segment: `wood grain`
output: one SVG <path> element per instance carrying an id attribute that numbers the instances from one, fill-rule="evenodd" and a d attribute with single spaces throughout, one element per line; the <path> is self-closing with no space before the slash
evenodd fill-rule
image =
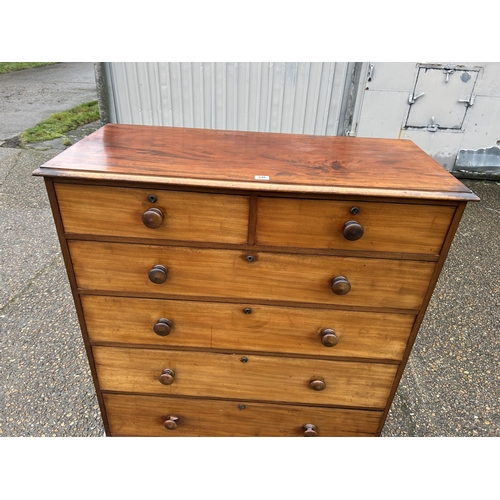
<path id="1" fill-rule="evenodd" d="M 171 294 L 186 297 L 203 296 L 245 298 L 350 306 L 383 307 L 418 310 L 435 266 L 435 262 L 418 262 L 412 261 L 284 254 L 262 252 L 251 254 L 255 259 L 251 264 L 245 259 L 250 253 L 231 250 L 219 250 L 81 241 L 68 241 L 78 285 L 81 289 L 108 291 L 121 290 L 133 294 L 144 293 Z M 340 296 L 333 293 L 331 289 L 332 278 L 341 274 L 350 281 L 352 288 L 350 293 Z M 148 271 L 158 263 L 168 268 L 168 278 L 162 285 L 154 284 L 148 279 Z"/>
<path id="2" fill-rule="evenodd" d="M 266 356 L 246 354 L 247 362 L 241 362 L 241 354 L 229 354 L 164 350 L 121 348 L 93 346 L 93 352 L 102 391 L 112 391 L 244 399 L 267 401 L 362 407 L 378 409 L 384 408 L 397 369 L 396 365 L 388 364 L 349 362 Z M 170 385 L 164 386 L 157 379 L 166 367 L 175 371 L 175 381 Z M 313 377 L 322 377 L 328 386 L 322 391 L 313 390 L 308 386 Z"/>
<path id="3" fill-rule="evenodd" d="M 375 436 L 381 414 L 377 411 L 330 409 L 311 407 L 216 400 L 206 400 L 166 397 L 136 396 L 113 394 L 104 394 L 104 399 L 109 415 L 112 436 L 171 437 L 237 437 L 241 436 L 280 437 L 303 436 L 302 426 L 307 423 L 312 423 L 316 426 L 319 437 Z M 167 430 L 162 424 L 171 413 L 179 417 L 178 426 L 176 430 Z M 244 409 L 239 408 L 243 403 Z"/>
<path id="4" fill-rule="evenodd" d="M 54 220 L 62 255 L 66 269 L 70 287 L 76 310 L 76 312 L 81 329 L 82 337 L 96 394 L 104 427 L 106 433 L 109 433 L 109 427 L 104 403 L 101 392 L 93 358 L 92 351 L 86 329 L 84 312 L 81 306 L 80 298 L 77 287 L 76 280 L 72 266 L 71 258 L 67 242 L 65 238 L 63 225 L 58 206 L 57 198 L 53 183 L 50 178 L 44 178 L 45 185 Z"/>
<path id="5" fill-rule="evenodd" d="M 103 181 L 118 180 L 142 181 L 147 180 L 166 184 L 191 185 L 197 181 L 213 187 L 229 187 L 259 190 L 261 186 L 272 185 L 275 190 L 286 185 L 286 190 L 299 193 L 304 191 L 304 187 L 315 187 L 317 192 L 340 193 L 362 193 L 382 196 L 389 195 L 430 199 L 478 199 L 473 193 L 412 142 L 408 140 L 317 136 L 165 127 L 108 124 L 77 143 L 43 165 L 34 175 L 40 175 L 91 178 Z M 269 176 L 269 181 L 256 181 L 255 176 Z"/>
<path id="6" fill-rule="evenodd" d="M 248 305 L 241 303 L 235 304 L 170 300 L 144 299 L 83 295 L 81 299 L 85 315 L 88 334 L 92 343 L 118 343 L 167 347 L 184 347 L 282 353 L 315 356 L 354 357 L 381 360 L 401 360 L 414 319 L 412 315 L 355 312 L 323 309 L 307 309 L 259 305 L 251 305 L 249 314 L 243 312 Z M 170 319 L 173 325 L 171 333 L 164 337 L 156 336 L 152 326 L 162 317 Z M 325 347 L 321 342 L 321 331 L 326 328 L 333 328 L 340 341 L 335 347 Z"/>
<path id="7" fill-rule="evenodd" d="M 417 205 L 390 203 L 379 203 L 258 197 L 256 241 L 258 245 L 340 249 L 348 251 L 369 251 L 438 254 L 456 208 L 448 206 Z M 364 234 L 359 240 L 349 241 L 343 237 L 344 224 L 353 219 L 364 227 Z M 354 215 L 350 212 L 353 207 L 358 207 L 359 213 Z"/>
<path id="8" fill-rule="evenodd" d="M 69 233 L 163 239 L 241 244 L 246 242 L 248 229 L 249 198 L 244 196 L 234 196 L 203 193 L 194 193 L 153 189 L 127 188 L 62 184 L 55 185 L 65 231 Z M 162 224 L 156 229 L 151 229 L 142 224 L 142 214 L 150 208 L 157 208 L 165 215 Z M 157 200 L 154 204 L 147 200 L 151 194 L 156 196 Z"/>

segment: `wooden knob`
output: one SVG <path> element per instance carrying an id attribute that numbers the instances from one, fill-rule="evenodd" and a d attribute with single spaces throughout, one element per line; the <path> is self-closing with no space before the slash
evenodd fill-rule
<path id="1" fill-rule="evenodd" d="M 163 385 L 170 385 L 174 382 L 175 372 L 172 370 L 167 368 L 163 370 L 162 374 L 160 375 L 159 380 Z"/>
<path id="2" fill-rule="evenodd" d="M 319 378 L 316 378 L 311 380 L 309 385 L 313 390 L 318 391 L 324 390 L 326 388 L 326 384 L 323 379 Z"/>
<path id="3" fill-rule="evenodd" d="M 159 318 L 153 328 L 154 332 L 158 335 L 161 336 L 165 336 L 169 335 L 171 331 L 172 323 L 169 319 L 165 318 Z"/>
<path id="4" fill-rule="evenodd" d="M 333 329 L 327 328 L 322 330 L 321 335 L 321 340 L 322 344 L 326 347 L 332 347 L 336 345 L 337 344 L 339 340 Z"/>
<path id="5" fill-rule="evenodd" d="M 344 238 L 351 241 L 355 241 L 359 239 L 363 236 L 364 232 L 363 226 L 354 220 L 350 220 L 345 223 L 343 231 Z"/>
<path id="6" fill-rule="evenodd" d="M 163 424 L 165 428 L 169 430 L 173 430 L 177 429 L 178 424 L 177 423 L 179 419 L 176 415 L 169 415 Z"/>
<path id="7" fill-rule="evenodd" d="M 142 220 L 145 226 L 149 228 L 154 229 L 158 228 L 162 224 L 163 218 L 163 214 L 161 210 L 157 208 L 150 208 L 144 212 L 142 216 Z"/>
<path id="8" fill-rule="evenodd" d="M 332 286 L 332 291 L 337 295 L 344 295 L 348 293 L 351 289 L 351 286 L 348 280 L 343 276 L 338 276 L 333 279 Z"/>
<path id="9" fill-rule="evenodd" d="M 316 428 L 316 426 L 312 424 L 306 424 L 302 426 L 304 431 L 303 435 L 306 437 L 316 437 L 318 434 Z"/>
<path id="10" fill-rule="evenodd" d="M 156 265 L 149 271 L 148 276 L 150 280 L 150 281 L 156 284 L 160 284 L 165 282 L 167 278 L 167 270 L 165 266 L 161 265 Z"/>

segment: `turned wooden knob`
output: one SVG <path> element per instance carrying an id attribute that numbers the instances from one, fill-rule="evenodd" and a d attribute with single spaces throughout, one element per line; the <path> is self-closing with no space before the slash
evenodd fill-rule
<path id="1" fill-rule="evenodd" d="M 352 241 L 356 241 L 362 237 L 364 233 L 364 229 L 362 225 L 357 222 L 353 220 L 348 220 L 344 225 L 343 234 L 345 239 Z"/>
<path id="2" fill-rule="evenodd" d="M 314 437 L 318 435 L 317 431 L 316 430 L 316 426 L 312 424 L 307 424 L 303 425 L 303 427 L 304 432 L 303 435 L 306 437 Z"/>
<path id="3" fill-rule="evenodd" d="M 171 331 L 172 323 L 169 319 L 165 318 L 159 318 L 153 328 L 154 332 L 158 335 L 161 336 L 165 336 L 169 335 Z"/>
<path id="4" fill-rule="evenodd" d="M 142 216 L 142 220 L 145 226 L 149 228 L 154 229 L 158 228 L 162 224 L 163 218 L 163 214 L 161 210 L 157 208 L 150 208 L 144 212 Z"/>
<path id="5" fill-rule="evenodd" d="M 150 281 L 156 284 L 160 284 L 165 282 L 167 278 L 167 270 L 165 266 L 161 265 L 156 265 L 149 271 L 148 276 Z"/>
<path id="6" fill-rule="evenodd" d="M 323 379 L 319 378 L 315 378 L 310 381 L 310 388 L 311 388 L 316 391 L 320 391 L 325 389 L 326 388 L 326 384 Z"/>
<path id="7" fill-rule="evenodd" d="M 163 370 L 162 374 L 160 375 L 159 380 L 163 385 L 170 385 L 174 382 L 175 372 L 172 370 L 167 368 Z"/>
<path id="8" fill-rule="evenodd" d="M 332 286 L 332 291 L 337 295 L 344 295 L 348 293 L 351 289 L 351 286 L 348 280 L 343 276 L 338 276 L 333 279 Z"/>
<path id="9" fill-rule="evenodd" d="M 321 341 L 323 345 L 327 347 L 331 347 L 335 346 L 338 342 L 339 340 L 333 329 L 327 328 L 322 330 L 321 335 Z"/>
<path id="10" fill-rule="evenodd" d="M 176 429 L 178 425 L 177 423 L 179 419 L 180 418 L 175 415 L 169 415 L 163 424 L 166 429 L 170 430 L 174 430 Z"/>

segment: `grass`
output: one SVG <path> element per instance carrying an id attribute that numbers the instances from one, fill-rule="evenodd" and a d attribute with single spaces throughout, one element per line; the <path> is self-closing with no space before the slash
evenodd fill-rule
<path id="1" fill-rule="evenodd" d="M 49 140 L 61 137 L 65 138 L 64 134 L 69 131 L 74 130 L 83 125 L 99 120 L 98 101 L 92 101 L 77 106 L 66 111 L 55 113 L 45 120 L 31 128 L 24 131 L 20 136 L 20 143 L 24 144 Z"/>
<path id="2" fill-rule="evenodd" d="M 57 64 L 54 62 L 0 62 L 0 74 L 7 73 L 20 70 L 33 68 L 50 65 Z"/>

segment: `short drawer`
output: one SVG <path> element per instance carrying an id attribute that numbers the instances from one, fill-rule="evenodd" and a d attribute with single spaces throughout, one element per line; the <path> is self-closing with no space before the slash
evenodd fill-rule
<path id="1" fill-rule="evenodd" d="M 54 184 L 65 232 L 69 233 L 153 239 L 167 239 L 179 241 L 201 241 L 241 244 L 247 242 L 249 199 L 245 196 L 173 191 L 154 189 L 129 188 L 67 184 Z M 152 195 L 156 201 L 150 201 Z"/>
<path id="2" fill-rule="evenodd" d="M 83 295 L 81 298 L 87 330 L 91 343 L 118 343 L 167 347 L 184 347 L 244 351 L 286 353 L 319 356 L 366 358 L 398 361 L 402 358 L 415 317 L 407 314 L 392 314 L 324 309 L 269 306 L 257 304 L 204 302 Z"/>
<path id="3" fill-rule="evenodd" d="M 449 226 L 455 210 L 454 206 L 441 206 L 367 202 L 357 202 L 259 197 L 257 216 L 256 243 L 261 245 L 309 248 L 425 254 L 439 254 Z M 347 238 L 359 238 L 353 240 Z"/>
<path id="4" fill-rule="evenodd" d="M 110 391 L 187 396 L 247 399 L 262 401 L 351 406 L 381 409 L 385 407 L 398 366 L 392 364 L 333 361 L 245 354 L 229 354 L 94 346 L 92 348 L 101 390 Z M 311 383 L 321 379 L 326 387 L 322 390 L 311 389 Z M 161 376 L 173 382 L 166 386 L 159 381 Z M 168 374 L 163 370 L 171 370 L 174 375 Z"/>
<path id="5" fill-rule="evenodd" d="M 68 243 L 79 289 L 117 291 L 135 294 L 143 293 L 192 297 L 251 299 L 326 304 L 332 305 L 392 308 L 419 310 L 435 266 L 434 262 L 379 259 L 368 259 L 330 256 L 287 254 L 266 252 L 247 253 L 236 250 L 197 249 L 182 247 L 152 246 L 131 244 L 79 241 L 75 240 Z M 351 289 L 347 294 L 337 295 L 332 290 L 333 279 L 343 275 L 350 283 Z M 158 276 L 165 275 L 156 265 L 164 266 L 167 271 L 164 283 L 153 283 L 149 277 L 151 272 Z"/>
<path id="6" fill-rule="evenodd" d="M 164 397 L 136 396 L 117 394 L 103 394 L 106 410 L 112 436 L 171 437 L 243 437 L 247 436 L 276 437 L 285 437 L 304 436 L 306 424 L 312 425 L 312 433 L 320 437 L 376 436 L 382 413 L 378 411 L 350 410 L 313 407 L 265 404 L 246 401 L 242 402 Z"/>

